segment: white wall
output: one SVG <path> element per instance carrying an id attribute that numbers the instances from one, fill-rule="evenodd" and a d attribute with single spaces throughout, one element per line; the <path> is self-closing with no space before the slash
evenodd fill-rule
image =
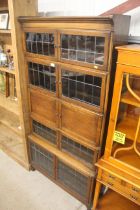
<path id="1" fill-rule="evenodd" d="M 38 4 L 39 12 L 43 12 L 41 11 L 48 12 L 54 12 L 59 15 L 67 15 L 84 16 L 89 16 L 94 15 L 94 0 L 38 0 Z M 57 12 L 59 13 L 56 13 Z"/>
<path id="2" fill-rule="evenodd" d="M 129 32 L 131 36 L 140 36 L 140 7 L 137 8 L 131 11 L 126 13 L 126 14 L 131 15 L 131 20 L 130 31 Z"/>
<path id="3" fill-rule="evenodd" d="M 51 12 L 52 15 L 64 15 L 83 16 L 95 16 L 100 14 L 126 1 L 127 0 L 38 0 L 38 6 L 39 12 Z M 130 35 L 135 36 L 140 36 L 140 7 L 137 8 L 125 14 L 131 15 L 131 22 L 130 31 Z"/>

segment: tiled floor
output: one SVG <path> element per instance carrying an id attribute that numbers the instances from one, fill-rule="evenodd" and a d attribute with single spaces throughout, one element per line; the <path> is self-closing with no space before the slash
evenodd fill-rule
<path id="1" fill-rule="evenodd" d="M 4 153 L 0 150 L 0 210 L 86 210 L 85 206 L 77 200 L 64 191 L 63 190 L 37 171 L 29 172 L 15 162 Z"/>

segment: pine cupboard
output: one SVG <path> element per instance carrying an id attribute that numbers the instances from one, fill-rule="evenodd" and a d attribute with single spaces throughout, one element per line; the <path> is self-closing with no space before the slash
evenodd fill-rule
<path id="1" fill-rule="evenodd" d="M 129 28 L 130 16 L 117 15 L 109 17 L 59 17 L 55 18 L 39 17 L 20 17 L 19 20 L 21 24 L 23 35 L 23 47 L 25 58 L 26 83 L 25 86 L 28 92 L 28 102 L 30 111 L 29 115 L 30 129 L 28 139 L 30 163 L 32 167 L 42 172 L 52 180 L 85 204 L 90 209 L 93 193 L 95 176 L 96 174 L 95 163 L 99 158 L 102 146 L 105 124 L 108 101 L 111 66 L 112 54 L 114 45 L 126 42 Z M 125 24 L 125 31 L 123 27 Z"/>

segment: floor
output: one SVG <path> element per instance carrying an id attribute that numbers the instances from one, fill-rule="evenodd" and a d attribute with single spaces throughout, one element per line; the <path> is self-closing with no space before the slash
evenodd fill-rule
<path id="1" fill-rule="evenodd" d="M 57 210 L 86 210 L 86 207 L 81 203 L 52 182 L 40 173 L 36 171 L 29 172 L 22 167 L 0 150 L 0 210 Z"/>

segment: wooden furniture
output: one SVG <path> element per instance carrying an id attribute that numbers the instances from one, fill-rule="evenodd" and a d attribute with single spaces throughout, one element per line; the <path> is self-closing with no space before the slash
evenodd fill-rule
<path id="1" fill-rule="evenodd" d="M 95 193 L 93 205 L 93 210 L 97 209 L 96 208 L 98 197 L 100 191 L 101 183 L 119 193 L 128 199 L 132 201 L 138 205 L 140 205 L 140 45 L 126 45 L 128 46 L 117 47 L 118 53 L 117 71 L 116 72 L 114 91 L 113 95 L 112 106 L 109 125 L 107 139 L 104 156 L 98 161 L 97 165 L 98 169 L 98 173 Z"/>
<path id="2" fill-rule="evenodd" d="M 23 99 L 27 97 L 22 84 L 24 76 L 24 57 L 22 52 L 21 31 L 19 24 L 16 18 L 20 15 L 35 15 L 37 7 L 36 6 L 36 0 L 29 0 L 31 1 L 26 0 L 21 2 L 20 0 L 0 0 L 0 12 L 4 11 L 8 11 L 10 19 L 11 29 L 4 30 L 0 30 L 0 42 L 3 42 L 5 53 L 9 48 L 14 57 L 14 65 L 15 69 L 10 71 L 8 67 L 0 67 L 0 74 L 5 75 L 6 79 L 5 78 L 6 88 L 6 93 L 0 95 L 0 146 L 5 152 L 16 160 L 21 164 L 27 168 L 29 168 L 28 158 L 27 154 L 26 145 L 26 134 L 27 130 L 25 122 L 26 122 L 27 116 L 26 116 L 28 112 L 25 107 L 26 101 Z"/>
<path id="3" fill-rule="evenodd" d="M 56 183 L 61 186 L 81 201 L 88 207 L 90 207 L 95 174 L 94 164 L 99 156 L 102 143 L 108 99 L 109 81 L 112 55 L 113 41 L 114 36 L 114 45 L 124 41 L 127 37 L 129 26 L 130 16 L 117 16 L 101 18 L 97 17 L 83 18 L 69 17 L 49 18 L 37 17 L 19 18 L 23 31 L 23 41 L 26 64 L 26 80 L 27 88 L 29 93 L 30 121 L 31 126 L 28 140 L 30 161 L 33 168 L 37 169 L 49 177 Z M 126 26 L 125 31 L 121 28 L 117 27 L 120 22 Z"/>
<path id="4" fill-rule="evenodd" d="M 139 210 L 139 206 L 133 202 L 129 200 L 123 196 L 118 193 L 117 193 L 114 191 L 109 189 L 105 194 L 105 195 L 100 198 L 99 200 L 99 204 L 97 209 L 100 210 L 113 210 L 111 209 L 116 210 Z"/>

